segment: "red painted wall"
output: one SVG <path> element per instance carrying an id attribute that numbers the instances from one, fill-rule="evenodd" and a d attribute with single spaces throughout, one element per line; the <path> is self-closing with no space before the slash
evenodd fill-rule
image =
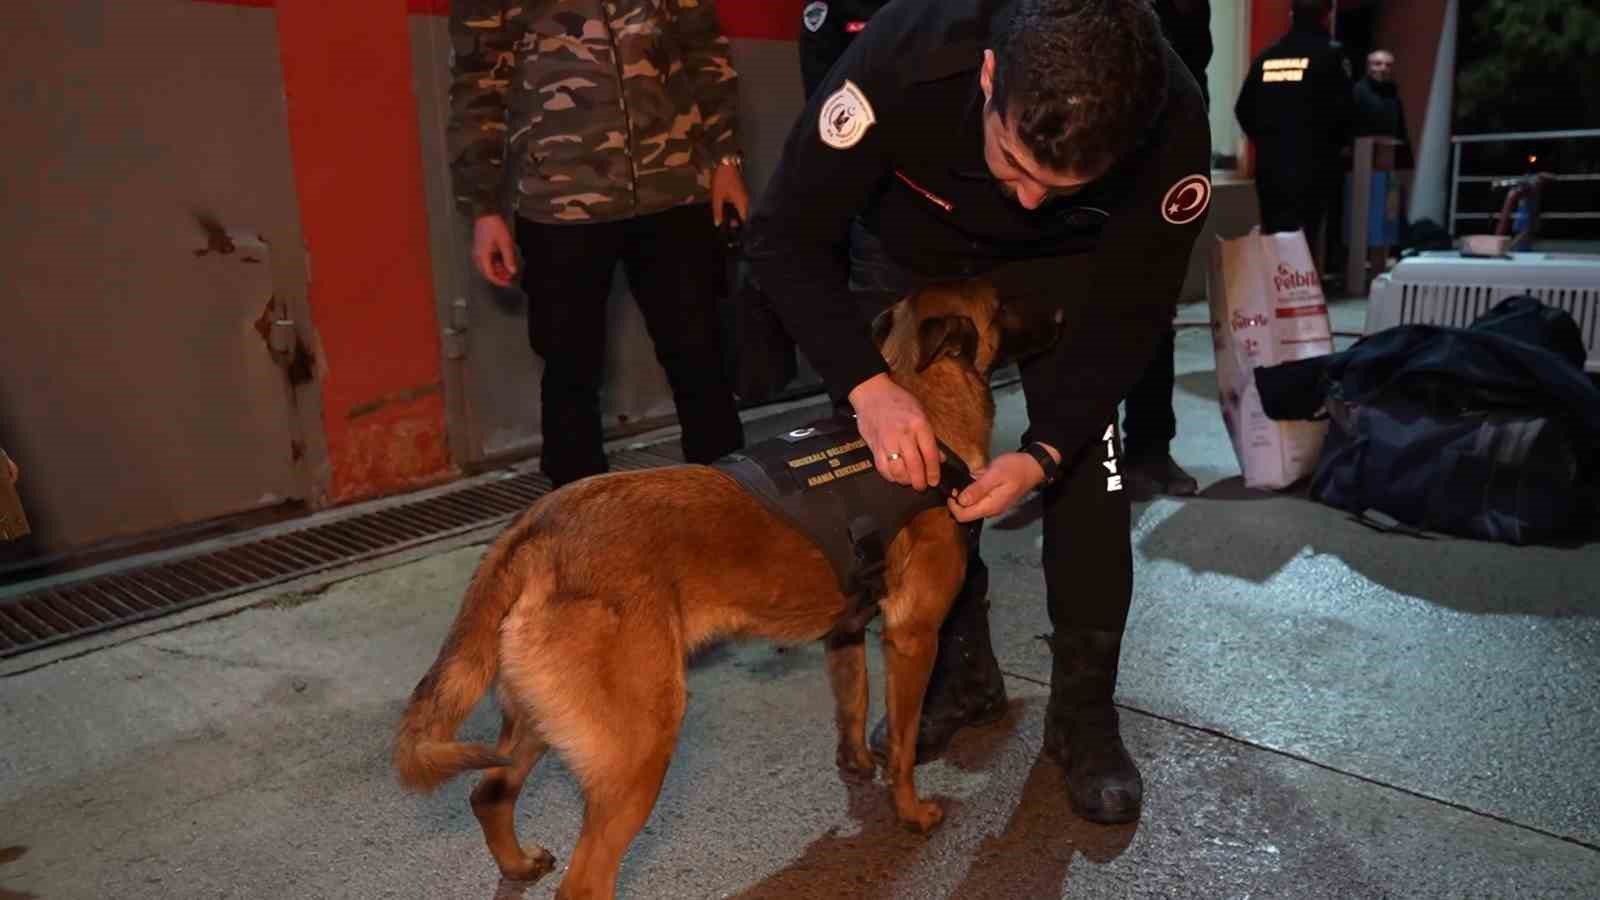
<path id="1" fill-rule="evenodd" d="M 447 15 L 450 0 L 195 0 L 275 10 L 300 211 L 309 260 L 309 305 L 320 354 L 323 419 L 329 463 L 322 503 L 336 504 L 394 492 L 447 478 L 453 471 L 448 449 L 441 354 L 432 286 L 408 15 Z M 729 37 L 795 40 L 804 0 L 723 0 L 718 10 Z"/>
<path id="2" fill-rule="evenodd" d="M 402 2 L 329 3 L 324 0 L 277 0 L 276 11 L 295 173 L 309 261 L 309 303 L 322 357 L 323 420 L 329 456 L 326 502 L 346 502 L 437 480 L 452 468 L 446 440 L 441 355 L 433 294 L 406 4 Z"/>

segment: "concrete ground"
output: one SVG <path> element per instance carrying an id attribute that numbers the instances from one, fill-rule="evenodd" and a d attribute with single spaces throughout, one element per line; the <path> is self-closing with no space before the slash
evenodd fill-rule
<path id="1" fill-rule="evenodd" d="M 1026 508 L 986 534 L 998 651 L 1013 701 L 1007 722 L 961 738 L 948 758 L 921 769 L 921 786 L 946 802 L 946 824 L 927 839 L 898 830 L 881 787 L 848 787 L 835 775 L 829 693 L 818 646 L 721 645 L 695 660 L 684 732 L 657 809 L 623 865 L 621 895 L 644 898 L 1427 897 L 1600 897 L 1600 546 L 1522 549 L 1461 541 L 1421 541 L 1375 533 L 1305 499 L 1245 491 L 1216 407 L 1208 334 L 1180 333 L 1177 455 L 1206 486 L 1197 500 L 1157 500 L 1136 510 L 1137 588 L 1119 690 L 1126 740 L 1145 772 L 1148 805 L 1139 824 L 1112 828 L 1086 825 L 1067 810 L 1060 771 L 1039 753 L 1049 667 L 1036 523 Z M 408 691 L 433 657 L 483 545 L 479 536 L 379 570 L 257 598 L 226 615 L 19 667 L 0 681 L 0 898 L 538 898 L 552 895 L 556 875 L 530 887 L 499 881 L 466 803 L 467 778 L 426 799 L 400 793 L 386 768 L 386 744 Z M 522 835 L 569 859 L 582 813 L 573 776 L 551 756 L 530 781 L 519 810 Z M 1012 446 L 1021 425 L 1021 395 L 1003 391 L 997 447 Z M 490 738 L 498 725 L 485 705 L 465 731 Z M 1337 309 L 1341 328 L 1359 328 L 1359 305 Z M 793 413 L 762 425 L 772 430 L 805 414 Z"/>

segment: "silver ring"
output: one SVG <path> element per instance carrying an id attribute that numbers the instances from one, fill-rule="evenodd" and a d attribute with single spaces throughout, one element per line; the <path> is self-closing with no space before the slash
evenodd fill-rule
<path id="1" fill-rule="evenodd" d="M 897 452 L 890 452 L 886 458 L 890 461 L 897 461 L 901 458 L 901 454 Z"/>

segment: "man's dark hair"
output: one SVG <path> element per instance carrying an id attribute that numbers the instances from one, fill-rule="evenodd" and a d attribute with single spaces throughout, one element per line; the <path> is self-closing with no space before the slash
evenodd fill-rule
<path id="1" fill-rule="evenodd" d="M 991 104 L 1004 123 L 1013 126 L 1023 145 L 1040 165 L 1052 170 L 1097 177 L 1133 148 L 1166 102 L 1167 65 L 1159 21 L 1148 0 L 1019 0 L 1014 15 L 996 37 Z"/>

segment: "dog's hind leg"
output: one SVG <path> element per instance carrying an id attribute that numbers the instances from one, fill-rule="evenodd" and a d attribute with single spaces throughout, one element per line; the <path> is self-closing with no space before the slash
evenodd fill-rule
<path id="1" fill-rule="evenodd" d="M 545 848 L 536 846 L 525 852 L 517 838 L 515 826 L 515 810 L 517 799 L 530 772 L 546 752 L 546 744 L 524 713 L 517 713 L 508 702 L 497 749 L 500 754 L 513 760 L 513 766 L 489 769 L 471 794 L 471 807 L 481 826 L 485 840 L 503 875 L 509 879 L 525 881 L 535 880 L 554 869 L 554 856 Z"/>
<path id="2" fill-rule="evenodd" d="M 610 728 L 595 728 L 563 750 L 580 774 L 586 799 L 584 823 L 569 869 L 557 893 L 557 900 L 609 900 L 614 896 L 620 861 L 655 806 L 675 744 L 688 695 L 680 662 L 677 672 L 662 671 L 659 667 L 639 666 L 635 659 L 631 677 L 587 702 L 593 714 L 609 721 Z M 660 650 L 642 647 L 639 659 L 649 659 Z"/>
<path id="3" fill-rule="evenodd" d="M 869 683 L 866 664 L 864 631 L 829 634 L 826 644 L 827 669 L 836 705 L 837 745 L 836 762 L 842 774 L 851 779 L 870 781 L 875 773 L 875 762 L 866 743 L 865 727 L 869 701 Z"/>

